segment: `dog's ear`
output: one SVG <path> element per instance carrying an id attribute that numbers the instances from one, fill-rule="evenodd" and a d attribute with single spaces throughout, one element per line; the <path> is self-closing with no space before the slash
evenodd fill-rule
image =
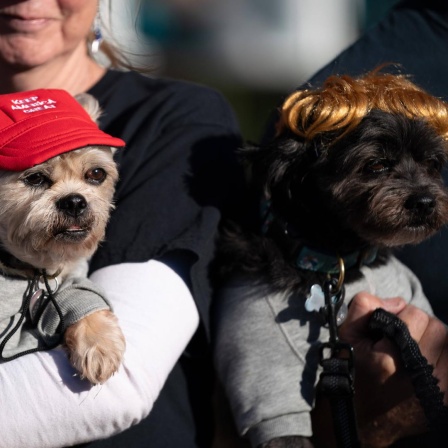
<path id="1" fill-rule="evenodd" d="M 100 116 L 102 112 L 99 103 L 96 98 L 89 94 L 85 93 L 81 93 L 74 97 L 81 105 L 86 111 L 94 122 L 97 123 Z"/>
<path id="2" fill-rule="evenodd" d="M 246 145 L 240 152 L 243 163 L 247 166 L 251 184 L 257 188 L 264 191 L 264 194 L 269 198 L 272 192 L 282 184 L 288 183 L 289 180 L 307 172 L 311 163 L 316 159 L 314 153 L 304 141 L 289 133 L 277 137 L 272 141 L 266 145 Z"/>
<path id="3" fill-rule="evenodd" d="M 97 99 L 91 95 L 86 93 L 82 93 L 74 96 L 74 97 L 86 111 L 94 122 L 98 125 L 98 119 L 102 113 L 99 103 Z M 113 147 L 110 147 L 112 154 L 116 152 L 117 148 Z"/>

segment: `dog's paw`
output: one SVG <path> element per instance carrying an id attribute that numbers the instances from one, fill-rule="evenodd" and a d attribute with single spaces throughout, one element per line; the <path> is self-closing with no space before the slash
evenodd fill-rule
<path id="1" fill-rule="evenodd" d="M 116 316 L 109 310 L 103 310 L 91 314 L 72 325 L 68 327 L 65 333 L 65 343 L 68 349 L 70 360 L 82 377 L 94 384 L 102 384 L 114 374 L 118 369 L 121 363 L 125 349 L 125 339 L 118 323 Z"/>
<path id="2" fill-rule="evenodd" d="M 300 436 L 286 436 L 282 437 L 270 440 L 270 441 L 262 444 L 257 448 L 313 448 L 313 444 L 311 442 L 309 438 Z"/>

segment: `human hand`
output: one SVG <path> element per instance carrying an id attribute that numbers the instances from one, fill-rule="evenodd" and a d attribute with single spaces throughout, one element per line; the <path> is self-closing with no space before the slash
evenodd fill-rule
<path id="1" fill-rule="evenodd" d="M 434 374 L 439 380 L 439 386 L 443 392 L 448 388 L 448 378 L 443 373 L 448 365 L 448 347 L 447 330 L 442 322 L 399 298 L 383 300 L 366 293 L 360 293 L 353 300 L 346 320 L 339 330 L 340 338 L 354 347 L 356 376 L 355 377 L 355 400 L 361 439 L 365 442 L 364 446 L 388 446 L 394 441 L 404 437 L 427 431 L 425 417 L 416 397 L 409 377 L 402 365 L 399 353 L 393 343 L 385 338 L 374 340 L 368 329 L 368 322 L 375 308 L 382 308 L 389 312 L 398 316 L 408 327 L 410 334 L 418 344 L 423 355 L 434 368 Z"/>
<path id="2" fill-rule="evenodd" d="M 376 448 L 390 446 L 395 441 L 427 431 L 426 420 L 418 400 L 415 396 L 411 381 L 402 364 L 400 354 L 392 342 L 385 338 L 377 339 L 367 327 L 374 309 L 381 308 L 396 315 L 405 322 L 411 335 L 418 344 L 423 355 L 434 368 L 433 374 L 439 379 L 439 386 L 442 391 L 448 391 L 448 334 L 446 328 L 442 322 L 399 298 L 382 299 L 364 292 L 354 297 L 349 308 L 347 318 L 339 330 L 339 336 L 342 341 L 350 343 L 354 347 L 355 361 L 355 403 L 357 415 L 359 434 L 363 447 Z M 322 431 L 318 428 L 328 428 L 330 416 L 328 403 L 325 398 L 319 397 L 313 415 L 313 422 L 316 447 L 332 447 L 336 446 L 330 430 Z M 445 393 L 445 406 L 448 401 Z"/>

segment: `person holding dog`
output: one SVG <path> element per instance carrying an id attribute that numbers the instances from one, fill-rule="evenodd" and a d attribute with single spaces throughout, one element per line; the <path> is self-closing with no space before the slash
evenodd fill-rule
<path id="1" fill-rule="evenodd" d="M 113 210 L 105 240 L 90 262 L 91 279 L 102 287 L 115 311 L 126 339 L 127 347 L 122 368 L 103 385 L 94 387 L 76 376 L 62 348 L 31 354 L 10 362 L 0 364 L 0 393 L 2 405 L 0 448 L 58 447 L 89 443 L 88 447 L 139 446 L 186 448 L 210 447 L 212 434 L 211 401 L 213 382 L 209 343 L 209 324 L 210 288 L 207 272 L 212 257 L 219 219 L 240 190 L 240 175 L 232 153 L 241 140 L 234 115 L 220 94 L 207 88 L 176 81 L 147 77 L 130 70 L 131 66 L 114 47 L 102 39 L 98 0 L 9 0 L 0 4 L 0 94 L 44 88 L 63 89 L 74 95 L 85 91 L 97 98 L 103 111 L 99 121 L 102 130 L 125 141 L 127 145 L 115 155 L 120 170 Z M 111 61 L 111 68 L 102 67 L 95 58 L 98 51 L 104 52 Z"/>

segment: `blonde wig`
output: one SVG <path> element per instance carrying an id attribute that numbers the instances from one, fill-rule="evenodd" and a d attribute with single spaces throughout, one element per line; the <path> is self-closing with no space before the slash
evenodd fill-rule
<path id="1" fill-rule="evenodd" d="M 336 132 L 339 138 L 353 130 L 368 113 L 374 109 L 394 114 L 402 114 L 411 119 L 425 119 L 443 138 L 448 139 L 448 104 L 424 91 L 409 80 L 406 76 L 382 73 L 377 69 L 358 78 L 353 78 L 349 76 L 332 76 L 328 78 L 320 89 L 296 91 L 287 98 L 282 107 L 278 131 L 282 132 L 285 128 L 308 141 L 323 133 Z"/>

